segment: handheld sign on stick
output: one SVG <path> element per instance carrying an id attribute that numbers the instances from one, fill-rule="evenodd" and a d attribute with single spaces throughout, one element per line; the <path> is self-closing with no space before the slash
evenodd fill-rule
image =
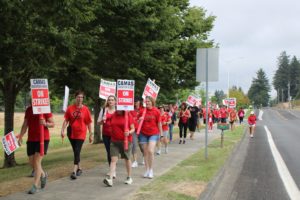
<path id="1" fill-rule="evenodd" d="M 129 131 L 128 122 L 128 111 L 134 110 L 134 91 L 135 81 L 133 80 L 117 80 L 117 110 L 121 110 L 125 111 L 124 134 Z M 125 135 L 124 140 L 124 150 L 128 150 L 128 136 Z"/>
<path id="2" fill-rule="evenodd" d="M 33 114 L 39 114 L 39 119 L 40 123 L 44 119 L 43 114 L 51 112 L 50 108 L 50 104 L 48 87 L 48 83 L 47 79 L 31 79 L 31 88 L 32 104 Z M 44 154 L 44 125 L 40 124 L 39 126 L 40 130 L 40 155 L 43 156 Z"/>

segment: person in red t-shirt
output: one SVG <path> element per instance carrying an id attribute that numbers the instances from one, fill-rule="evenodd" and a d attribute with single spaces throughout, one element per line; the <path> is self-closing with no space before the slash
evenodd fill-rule
<path id="1" fill-rule="evenodd" d="M 111 131 L 112 133 L 111 124 L 111 118 L 114 113 L 116 109 L 116 97 L 112 95 L 109 95 L 106 101 L 103 109 L 101 109 L 97 122 L 101 127 L 102 125 L 102 136 L 104 145 L 106 150 L 107 155 L 107 159 L 109 166 L 111 162 L 110 148 L 111 140 Z"/>
<path id="2" fill-rule="evenodd" d="M 254 136 L 254 134 L 256 123 L 256 114 L 255 116 L 254 111 L 251 111 L 249 117 L 248 117 L 249 133 L 251 138 L 255 137 Z"/>
<path id="3" fill-rule="evenodd" d="M 234 126 L 234 124 L 237 118 L 237 114 L 235 110 L 236 109 L 231 109 L 229 115 L 229 121 L 231 129 L 232 132 L 234 129 L 235 124 Z"/>
<path id="4" fill-rule="evenodd" d="M 183 145 L 184 143 L 185 145 L 185 140 L 187 135 L 188 121 L 191 116 L 190 112 L 187 108 L 187 105 L 184 101 L 181 105 L 179 115 L 178 113 L 179 123 L 178 122 L 179 127 L 180 139 L 179 144 L 181 144 L 183 140 Z"/>
<path id="5" fill-rule="evenodd" d="M 161 115 L 161 119 L 163 134 L 161 137 L 161 141 L 164 145 L 165 149 L 165 153 L 168 153 L 168 137 L 169 129 L 169 125 L 172 121 L 171 122 L 171 117 L 167 111 L 166 113 L 166 110 L 164 106 L 161 106 L 159 107 Z M 159 150 L 160 152 L 160 149 Z"/>
<path id="6" fill-rule="evenodd" d="M 239 121 L 240 125 L 243 121 L 243 119 L 245 115 L 245 113 L 242 107 L 241 107 L 238 112 Z"/>
<path id="7" fill-rule="evenodd" d="M 144 173 L 144 177 L 152 179 L 154 175 L 153 172 L 154 150 L 157 142 L 163 134 L 161 120 L 160 112 L 155 106 L 155 101 L 152 97 L 148 96 L 146 98 L 146 112 L 141 129 L 141 132 L 139 136 L 139 140 L 143 147 L 145 163 L 146 172 Z M 140 120 L 142 120 L 141 117 Z"/>
<path id="8" fill-rule="evenodd" d="M 221 122 L 222 123 L 226 123 L 227 119 L 228 113 L 226 109 L 226 107 L 224 104 L 220 109 L 219 114 L 220 112 Z"/>
<path id="9" fill-rule="evenodd" d="M 38 184 L 40 180 L 41 184 L 41 188 L 44 188 L 46 184 L 47 178 L 46 174 L 42 167 L 42 162 L 43 156 L 40 155 L 40 125 L 44 125 L 44 154 L 46 155 L 47 153 L 50 137 L 48 128 L 54 127 L 54 123 L 52 113 L 44 114 L 43 115 L 44 118 L 41 121 L 38 114 L 33 114 L 32 106 L 29 106 L 26 110 L 23 124 L 20 133 L 17 137 L 20 146 L 22 143 L 22 139 L 28 128 L 27 150 L 27 154 L 29 158 L 29 164 L 33 167 L 34 171 L 34 183 L 32 187 L 28 192 L 30 194 L 34 194 L 37 190 Z"/>
<path id="10" fill-rule="evenodd" d="M 111 160 L 109 177 L 108 177 L 103 180 L 104 184 L 111 187 L 113 184 L 113 177 L 116 173 L 116 166 L 118 159 L 120 153 L 121 157 L 121 158 L 125 159 L 125 164 L 127 172 L 127 177 L 125 181 L 123 182 L 126 184 L 132 184 L 131 171 L 131 162 L 130 158 L 131 154 L 132 134 L 134 133 L 135 129 L 135 127 L 134 122 L 132 117 L 129 112 L 128 115 L 128 119 L 127 130 L 125 130 L 125 111 L 117 111 L 112 115 L 111 120 L 111 126 L 112 130 L 111 135 Z M 128 149 L 124 151 L 124 142 L 126 136 L 128 139 Z"/>
<path id="11" fill-rule="evenodd" d="M 93 139 L 92 130 L 91 125 L 92 121 L 90 112 L 87 106 L 83 105 L 83 101 L 84 95 L 83 91 L 76 91 L 75 94 L 75 104 L 69 106 L 66 111 L 64 117 L 65 119 L 63 123 L 61 133 L 61 137 L 64 138 L 65 136 L 64 131 L 68 124 L 71 128 L 71 129 L 68 134 L 68 138 L 71 144 L 73 150 L 74 156 L 74 164 L 73 171 L 69 177 L 73 180 L 77 179 L 77 176 L 81 176 L 82 170 L 80 166 L 80 155 L 82 147 L 83 144 L 86 137 L 87 130 L 88 128 L 89 134 L 89 142 L 91 143 Z"/>
<path id="12" fill-rule="evenodd" d="M 141 99 L 136 97 L 135 96 L 134 109 L 133 111 L 130 111 L 130 113 L 133 118 L 134 123 L 135 127 L 135 131 L 132 136 L 133 137 L 132 148 L 132 155 L 133 159 L 132 166 L 133 168 L 138 167 L 137 156 L 137 151 L 138 145 L 143 156 L 143 149 L 142 145 L 140 145 L 138 141 L 138 137 L 136 133 L 137 128 L 138 130 L 139 119 L 142 114 L 143 108 L 141 105 Z M 142 161 L 142 164 L 144 164 L 144 161 Z"/>

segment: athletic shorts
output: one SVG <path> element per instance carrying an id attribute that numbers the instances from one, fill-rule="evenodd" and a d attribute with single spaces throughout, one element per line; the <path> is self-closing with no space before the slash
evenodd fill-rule
<path id="1" fill-rule="evenodd" d="M 39 153 L 40 151 L 40 142 L 35 142 L 27 141 L 27 155 L 30 156 L 34 155 L 35 153 Z M 45 141 L 44 142 L 44 155 L 48 154 L 47 153 L 49 142 L 49 140 Z"/>
<path id="2" fill-rule="evenodd" d="M 121 158 L 124 159 L 129 160 L 131 156 L 132 143 L 128 141 L 128 148 L 125 152 L 124 147 L 124 142 L 122 141 L 115 142 L 111 141 L 110 149 L 110 153 L 111 157 L 119 157 L 120 154 L 121 156 Z"/>
<path id="3" fill-rule="evenodd" d="M 151 141 L 155 142 L 159 141 L 160 137 L 160 134 L 156 134 L 151 136 L 143 135 L 145 134 L 141 133 L 139 135 L 139 140 L 140 144 L 146 144 L 150 142 Z"/>
<path id="4" fill-rule="evenodd" d="M 249 127 L 255 127 L 255 124 L 249 124 Z"/>

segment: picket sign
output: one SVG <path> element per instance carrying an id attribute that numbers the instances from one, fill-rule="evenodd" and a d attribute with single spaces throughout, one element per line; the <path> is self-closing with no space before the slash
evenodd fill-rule
<path id="1" fill-rule="evenodd" d="M 99 98 L 106 100 L 109 96 L 115 96 L 116 92 L 116 82 L 104 80 L 105 79 L 101 79 L 100 81 L 99 92 Z"/>
<path id="2" fill-rule="evenodd" d="M 39 120 L 43 120 L 44 118 L 43 114 L 45 113 L 49 113 L 51 112 L 50 105 L 49 94 L 48 87 L 48 83 L 47 79 L 30 79 L 31 85 L 31 90 L 32 104 L 33 114 L 39 114 Z M 44 154 L 44 126 L 40 124 L 39 126 L 40 130 L 40 155 L 43 156 Z"/>
<path id="3" fill-rule="evenodd" d="M 5 151 L 7 155 L 9 155 L 18 149 L 19 147 L 17 139 L 15 136 L 13 131 L 9 132 L 8 134 L 4 135 L 4 136 L 1 141 L 2 141 L 2 143 L 4 150 Z"/>

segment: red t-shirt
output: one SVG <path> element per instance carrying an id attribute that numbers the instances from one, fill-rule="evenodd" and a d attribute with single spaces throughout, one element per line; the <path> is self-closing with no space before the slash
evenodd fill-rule
<path id="1" fill-rule="evenodd" d="M 130 111 L 131 116 L 132 116 L 135 127 L 135 130 L 139 129 L 138 128 L 138 122 L 140 117 L 141 117 L 143 110 L 143 108 L 141 107 L 132 111 Z"/>
<path id="2" fill-rule="evenodd" d="M 147 108 L 143 123 L 141 128 L 141 132 L 145 135 L 150 136 L 154 135 L 159 134 L 159 132 L 158 123 L 161 122 L 161 118 L 160 111 L 155 107 L 154 107 L 150 109 Z"/>
<path id="3" fill-rule="evenodd" d="M 163 131 L 168 131 L 169 129 L 169 128 L 168 124 L 165 124 L 165 123 L 170 121 L 171 117 L 170 116 L 167 112 L 164 112 L 162 116 L 161 114 L 161 118 L 162 126 Z"/>
<path id="4" fill-rule="evenodd" d="M 39 142 L 40 140 L 40 128 L 39 123 L 40 125 L 39 118 L 39 114 L 33 114 L 32 107 L 33 106 L 29 106 L 26 110 L 24 119 L 25 118 L 27 120 L 28 130 L 28 137 L 27 141 L 32 142 Z M 50 137 L 48 128 L 44 126 L 44 140 L 50 140 Z M 46 121 L 50 118 L 52 117 L 52 113 L 43 114 L 43 115 Z"/>
<path id="5" fill-rule="evenodd" d="M 250 115 L 248 118 L 248 123 L 249 125 L 253 125 L 256 124 L 256 116 L 254 115 Z"/>
<path id="6" fill-rule="evenodd" d="M 187 108 L 185 111 L 183 111 L 181 110 L 179 114 L 180 121 L 185 124 L 186 123 L 188 122 L 189 116 L 188 118 L 189 113 L 187 112 L 189 112 Z"/>
<path id="7" fill-rule="evenodd" d="M 112 131 L 111 136 L 111 141 L 115 142 L 120 141 L 124 141 L 125 135 L 124 136 L 125 128 L 125 116 L 123 115 L 121 115 L 116 112 L 111 116 L 111 127 Z M 128 128 L 130 131 L 130 125 L 133 124 L 134 124 L 133 119 L 131 115 L 132 114 L 128 114 Z M 132 136 L 131 133 L 128 137 L 128 141 L 132 142 Z"/>
<path id="8" fill-rule="evenodd" d="M 112 116 L 115 112 L 112 114 L 111 114 L 108 112 L 106 112 L 106 119 L 104 124 L 103 122 L 102 129 L 102 134 L 106 136 L 111 136 L 112 132 L 111 123 L 111 118 Z"/>
<path id="9" fill-rule="evenodd" d="M 232 110 L 229 115 L 230 119 L 230 121 L 235 121 L 236 119 L 236 112 L 233 110 Z"/>
<path id="10" fill-rule="evenodd" d="M 245 114 L 243 110 L 239 110 L 238 113 L 239 118 L 240 117 L 244 117 L 244 113 Z"/>
<path id="11" fill-rule="evenodd" d="M 225 108 L 221 108 L 220 110 L 220 114 L 221 118 L 227 118 L 227 112 Z"/>
<path id="12" fill-rule="evenodd" d="M 77 107 L 75 104 L 68 107 L 66 112 L 65 113 L 64 118 L 68 121 L 72 128 L 72 132 L 70 138 L 73 139 L 78 139 L 85 140 L 87 131 L 87 127 L 92 121 L 90 112 L 88 108 L 89 107 L 84 106 L 84 104 L 81 108 L 77 108 Z"/>

